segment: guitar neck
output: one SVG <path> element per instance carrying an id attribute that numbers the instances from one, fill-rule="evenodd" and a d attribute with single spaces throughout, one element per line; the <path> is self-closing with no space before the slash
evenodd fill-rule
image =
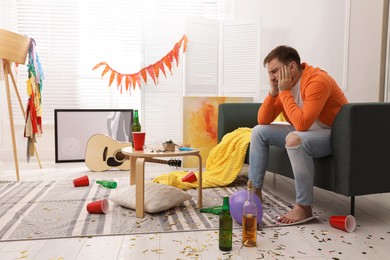
<path id="1" fill-rule="evenodd" d="M 155 163 L 164 164 L 168 164 L 168 161 L 166 160 L 151 158 L 146 158 L 145 161 L 148 162 Z"/>
<path id="2" fill-rule="evenodd" d="M 168 164 L 168 161 L 166 160 L 152 158 L 148 157 L 149 158 L 145 158 L 146 163 L 147 162 L 158 163 L 164 164 Z M 126 160 L 129 160 L 130 158 L 131 157 L 127 155 L 125 156 Z"/>
<path id="3" fill-rule="evenodd" d="M 149 158 L 145 158 L 146 163 L 147 162 L 163 164 L 168 164 L 170 166 L 181 167 L 181 160 L 176 160 L 172 159 L 168 160 L 157 159 L 148 157 Z M 124 156 L 123 158 L 127 160 L 128 160 L 131 158 L 127 155 L 122 154 L 124 153 L 120 153 Z"/>
<path id="4" fill-rule="evenodd" d="M 149 157 L 144 159 L 146 160 L 144 161 L 154 163 L 164 164 L 168 164 L 169 162 L 170 161 L 160 159 L 150 158 Z M 126 154 L 125 159 L 129 160 L 130 157 L 127 155 Z"/>

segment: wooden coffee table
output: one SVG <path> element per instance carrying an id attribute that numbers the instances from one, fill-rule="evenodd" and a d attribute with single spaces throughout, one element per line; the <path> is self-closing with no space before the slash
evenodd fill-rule
<path id="1" fill-rule="evenodd" d="M 195 156 L 198 157 L 199 164 L 198 168 L 199 172 L 198 177 L 198 208 L 202 208 L 202 160 L 199 149 L 194 149 L 190 151 L 180 151 L 180 150 L 173 152 L 156 152 L 150 149 L 146 149 L 142 151 L 137 151 L 130 147 L 126 147 L 122 149 L 122 153 L 130 157 L 130 185 L 136 185 L 136 217 L 143 218 L 144 216 L 144 202 L 145 166 L 145 162 L 147 162 L 148 158 L 173 157 Z"/>

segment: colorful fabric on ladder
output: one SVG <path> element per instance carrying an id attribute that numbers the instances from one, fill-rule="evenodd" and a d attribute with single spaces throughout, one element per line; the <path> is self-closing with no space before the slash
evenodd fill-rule
<path id="1" fill-rule="evenodd" d="M 42 114 L 41 101 L 42 85 L 44 77 L 41 64 L 35 47 L 36 45 L 34 40 L 32 39 L 30 43 L 29 51 L 28 53 L 29 55 L 27 67 L 28 71 L 28 77 L 26 90 L 29 97 L 27 106 L 26 111 L 25 123 L 24 136 L 28 138 L 27 153 L 27 160 L 29 160 L 30 156 L 34 156 L 34 152 L 33 145 L 36 141 L 36 136 L 40 136 L 42 133 Z"/>

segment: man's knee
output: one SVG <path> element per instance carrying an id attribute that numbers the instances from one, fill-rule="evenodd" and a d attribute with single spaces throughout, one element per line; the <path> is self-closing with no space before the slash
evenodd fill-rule
<path id="1" fill-rule="evenodd" d="M 302 142 L 300 137 L 297 134 L 293 133 L 289 133 L 286 137 L 286 147 L 295 147 L 299 146 Z"/>
<path id="2" fill-rule="evenodd" d="M 252 136 L 260 136 L 260 137 L 265 139 L 269 136 L 272 135 L 273 129 L 268 126 L 270 125 L 256 125 L 252 130 Z"/>

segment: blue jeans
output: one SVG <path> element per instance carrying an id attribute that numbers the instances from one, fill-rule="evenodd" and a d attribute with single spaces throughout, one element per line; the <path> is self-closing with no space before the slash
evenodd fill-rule
<path id="1" fill-rule="evenodd" d="M 296 194 L 296 203 L 305 206 L 313 204 L 314 167 L 313 158 L 319 158 L 327 156 L 331 154 L 330 137 L 331 129 L 321 129 L 309 130 L 304 132 L 296 131 L 292 125 L 270 124 L 272 125 L 258 125 L 253 128 L 251 138 L 249 164 L 249 177 L 253 182 L 255 187 L 259 189 L 263 188 L 263 183 L 267 167 L 269 156 L 269 145 L 276 146 L 280 148 L 286 148 L 292 167 L 294 175 Z M 301 144 L 294 147 L 285 147 L 286 143 L 286 136 L 292 132 L 299 136 L 301 140 Z"/>

